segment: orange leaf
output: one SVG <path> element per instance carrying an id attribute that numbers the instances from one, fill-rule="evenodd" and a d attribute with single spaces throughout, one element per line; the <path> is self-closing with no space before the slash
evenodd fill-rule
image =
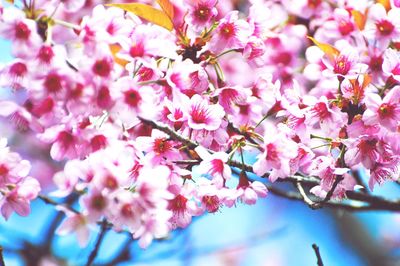
<path id="1" fill-rule="evenodd" d="M 164 12 L 160 10 L 154 8 L 148 5 L 139 3 L 128 3 L 126 4 L 107 4 L 107 6 L 111 6 L 120 8 L 126 11 L 134 14 L 150 22 L 165 28 L 171 32 L 173 28 L 173 24 L 171 18 Z"/>
<path id="2" fill-rule="evenodd" d="M 369 85 L 372 79 L 371 75 L 367 74 L 364 74 L 364 77 L 362 87 L 365 88 Z"/>
<path id="3" fill-rule="evenodd" d="M 332 62 L 340 53 L 339 50 L 338 50 L 334 47 L 328 44 L 322 43 L 319 42 L 312 37 L 308 36 L 307 36 L 313 43 L 325 53 Z"/>
<path id="4" fill-rule="evenodd" d="M 366 16 L 359 11 L 353 9 L 351 12 L 355 22 L 359 30 L 362 31 L 364 29 L 366 22 Z"/>
<path id="5" fill-rule="evenodd" d="M 14 4 L 14 0 L 6 0 L 6 2 L 13 4 Z"/>
<path id="6" fill-rule="evenodd" d="M 117 44 L 112 44 L 110 45 L 109 46 L 110 50 L 113 56 L 115 62 L 120 65 L 124 67 L 126 66 L 129 62 L 123 59 L 117 57 L 116 54 L 121 50 L 121 46 Z"/>
<path id="7" fill-rule="evenodd" d="M 169 0 L 156 0 L 159 5 L 162 9 L 167 15 L 172 21 L 174 18 L 174 7 L 170 2 Z"/>
<path id="8" fill-rule="evenodd" d="M 376 2 L 381 4 L 385 7 L 386 11 L 389 11 L 391 9 L 391 5 L 390 0 L 377 0 Z"/>

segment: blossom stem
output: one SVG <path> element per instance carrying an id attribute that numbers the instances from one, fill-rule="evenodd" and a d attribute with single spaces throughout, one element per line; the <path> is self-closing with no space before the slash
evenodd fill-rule
<path id="1" fill-rule="evenodd" d="M 61 20 L 57 19 L 53 19 L 54 22 L 59 25 L 69 28 L 76 30 L 80 30 L 82 28 L 78 25 L 74 24 Z"/>
<path id="2" fill-rule="evenodd" d="M 150 81 L 145 81 L 137 83 L 138 85 L 142 86 L 152 84 L 157 84 L 161 81 L 159 80 L 148 80 Z"/>
<path id="3" fill-rule="evenodd" d="M 216 56 L 215 59 L 217 59 L 222 56 L 229 53 L 233 52 L 237 52 L 239 50 L 235 49 L 230 49 L 228 50 L 227 50 Z"/>
<path id="4" fill-rule="evenodd" d="M 225 79 L 222 69 L 217 61 L 214 65 L 214 67 L 217 77 L 219 81 L 224 81 Z"/>
<path id="5" fill-rule="evenodd" d="M 330 146 L 332 144 L 327 143 L 329 144 L 324 144 L 314 147 L 311 148 L 311 150 L 318 149 L 318 148 Z"/>
<path id="6" fill-rule="evenodd" d="M 261 125 L 262 122 L 268 118 L 271 114 L 269 111 L 266 115 L 264 115 L 262 119 L 256 124 L 255 128 L 256 128 Z"/>
<path id="7" fill-rule="evenodd" d="M 331 138 L 323 137 L 312 134 L 310 134 L 310 138 L 313 139 L 318 139 L 325 140 L 330 142 L 333 140 Z"/>
<path id="8" fill-rule="evenodd" d="M 46 39 L 46 43 L 47 45 L 51 45 L 52 41 L 52 34 L 53 32 L 51 23 L 48 22 L 47 24 Z"/>

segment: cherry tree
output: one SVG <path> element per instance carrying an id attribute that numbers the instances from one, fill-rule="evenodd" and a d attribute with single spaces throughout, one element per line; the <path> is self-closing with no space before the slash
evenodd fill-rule
<path id="1" fill-rule="evenodd" d="M 0 84 L 5 95 L 0 102 L 0 112 L 4 126 L 21 136 L 19 146 L 34 147 L 36 152 L 25 157 L 13 151 L 3 133 L 0 143 L 0 207 L 2 216 L 7 220 L 13 212 L 24 217 L 30 214 L 30 201 L 39 198 L 64 214 L 64 220 L 56 230 L 59 235 L 75 234 L 81 246 L 86 246 L 93 226 L 100 226 L 98 240 L 86 264 L 92 265 L 107 229 L 128 233 L 145 249 L 156 239 L 166 238 L 173 230 L 189 226 L 193 218 L 208 213 L 224 214 L 223 208 L 230 208 L 240 204 L 253 204 L 270 193 L 302 202 L 313 209 L 334 208 L 352 211 L 375 210 L 400 211 L 399 201 L 375 195 L 373 189 L 386 182 L 399 182 L 400 168 L 400 1 L 353 1 L 253 0 L 236 3 L 227 0 L 127 1 L 43 0 L 4 1 L 0 9 L 0 36 L 12 42 L 12 60 L 0 68 Z M 51 171 L 45 179 L 38 170 L 30 174 L 31 165 L 47 165 Z M 292 183 L 292 190 L 280 189 L 279 183 Z M 319 260 L 323 263 L 317 246 L 313 246 Z M 360 173 L 369 176 L 366 183 Z"/>

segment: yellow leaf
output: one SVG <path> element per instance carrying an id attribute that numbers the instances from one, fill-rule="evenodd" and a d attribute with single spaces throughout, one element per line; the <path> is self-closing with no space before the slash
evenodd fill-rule
<path id="1" fill-rule="evenodd" d="M 391 9 L 391 5 L 390 0 L 378 0 L 375 2 L 379 3 L 384 6 L 387 11 L 389 11 Z"/>
<path id="2" fill-rule="evenodd" d="M 115 62 L 120 65 L 124 67 L 129 63 L 128 61 L 117 57 L 116 55 L 121 49 L 120 45 L 116 44 L 111 44 L 109 47 L 112 54 Z"/>
<path id="3" fill-rule="evenodd" d="M 174 7 L 170 2 L 169 0 L 156 0 L 159 5 L 162 9 L 167 15 L 172 21 L 174 18 Z"/>
<path id="4" fill-rule="evenodd" d="M 357 10 L 352 10 L 351 13 L 358 28 L 358 29 L 362 31 L 364 29 L 366 22 L 366 16 L 359 11 Z"/>
<path id="5" fill-rule="evenodd" d="M 6 0 L 6 2 L 13 4 L 14 4 L 14 0 Z"/>
<path id="6" fill-rule="evenodd" d="M 372 80 L 372 79 L 371 75 L 367 74 L 364 74 L 364 77 L 362 87 L 365 88 L 369 85 Z"/>
<path id="7" fill-rule="evenodd" d="M 334 47 L 328 44 L 322 43 L 319 42 L 312 37 L 308 36 L 307 36 L 311 41 L 326 54 L 331 61 L 332 61 L 340 54 L 339 50 L 338 50 Z"/>
<path id="8" fill-rule="evenodd" d="M 148 5 L 143 4 L 139 3 L 129 3 L 125 4 L 107 4 L 107 6 L 111 6 L 120 8 L 124 10 L 132 13 L 150 22 L 165 28 L 170 31 L 172 31 L 173 27 L 173 25 L 172 21 L 168 15 L 162 11 L 154 8 Z"/>

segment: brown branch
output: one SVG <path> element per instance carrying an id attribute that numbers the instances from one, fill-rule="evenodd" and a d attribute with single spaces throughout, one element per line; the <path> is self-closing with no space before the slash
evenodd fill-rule
<path id="1" fill-rule="evenodd" d="M 4 247 L 0 246 L 0 266 L 5 266 L 5 264 L 3 256 L 3 248 Z"/>
<path id="2" fill-rule="evenodd" d="M 319 208 L 319 204 L 313 201 L 309 198 L 304 190 L 304 189 L 301 183 L 297 181 L 296 183 L 295 183 L 298 190 L 300 194 L 303 199 L 304 202 L 312 209 L 317 209 Z"/>
<path id="3" fill-rule="evenodd" d="M 311 200 L 306 194 L 302 188 L 303 193 L 298 193 L 291 191 L 288 192 L 280 190 L 267 184 L 266 185 L 270 192 L 277 195 L 288 199 L 306 202 L 309 206 L 311 202 L 313 202 L 312 206 L 316 209 L 324 206 L 343 209 L 353 211 L 378 210 L 400 211 L 400 201 L 394 201 L 375 196 L 368 194 L 351 191 L 346 192 L 348 199 L 359 201 L 364 205 L 359 205 L 352 203 L 347 204 L 336 201 L 332 201 L 331 199 L 335 190 L 339 183 L 343 180 L 343 176 L 336 176 L 335 180 L 331 188 L 328 192 L 325 198 L 321 201 Z M 199 144 L 182 136 L 167 126 L 160 125 L 153 121 L 138 117 L 142 122 L 169 135 L 173 139 L 178 141 L 190 148 L 196 148 Z M 291 182 L 295 184 L 308 185 L 319 185 L 321 181 L 317 178 L 312 176 L 305 176 L 300 173 L 296 173 L 295 175 L 286 177 L 282 179 L 278 179 L 278 182 Z M 232 167 L 238 168 L 244 171 L 255 174 L 252 166 L 233 160 L 232 160 L 227 163 Z M 198 164 L 199 160 L 178 161 L 177 163 Z M 269 178 L 269 173 L 267 173 L 261 178 Z M 211 153 L 215 151 L 207 150 Z"/>
<path id="4" fill-rule="evenodd" d="M 106 219 L 103 219 L 100 230 L 100 232 L 96 241 L 94 248 L 90 254 L 87 261 L 86 266 L 91 266 L 95 259 L 97 255 L 102 242 L 107 231 L 107 229 L 108 223 Z"/>
<path id="5" fill-rule="evenodd" d="M 328 192 L 326 196 L 320 203 L 321 205 L 329 201 L 333 195 L 334 192 L 337 187 L 342 180 L 344 179 L 343 176 L 336 175 L 336 177 L 331 189 Z"/>
<path id="6" fill-rule="evenodd" d="M 75 214 L 80 214 L 80 212 L 72 207 L 68 205 L 62 204 L 59 203 L 48 197 L 44 195 L 38 195 L 38 198 L 42 200 L 44 203 L 49 204 L 55 206 L 57 206 L 62 207 L 71 211 L 72 212 L 77 213 Z"/>
<path id="7" fill-rule="evenodd" d="M 317 264 L 318 266 L 322 266 L 324 265 L 322 259 L 319 249 L 319 247 L 314 243 L 313 245 L 312 243 L 312 248 L 314 249 L 317 259 Z"/>

